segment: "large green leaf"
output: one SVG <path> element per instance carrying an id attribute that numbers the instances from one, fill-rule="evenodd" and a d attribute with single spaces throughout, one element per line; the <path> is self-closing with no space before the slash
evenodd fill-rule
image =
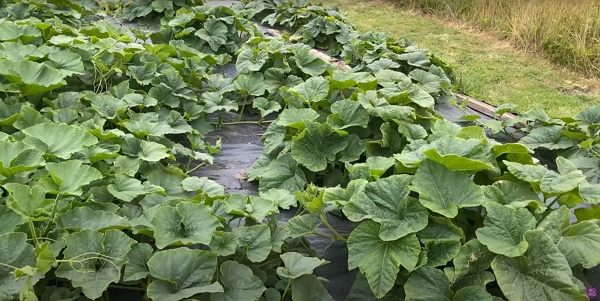
<path id="1" fill-rule="evenodd" d="M 393 295 L 393 291 L 389 293 L 385 296 L 381 298 L 377 298 L 372 291 L 364 274 L 358 272 L 348 295 L 345 301 L 397 301 L 402 300 Z"/>
<path id="2" fill-rule="evenodd" d="M 32 24 L 19 24 L 7 20 L 3 20 L 0 24 L 0 40 L 5 41 L 15 41 L 19 40 L 25 43 L 29 42 L 37 37 L 41 37 L 42 34 L 39 28 Z"/>
<path id="3" fill-rule="evenodd" d="M 31 187 L 26 185 L 15 183 L 7 183 L 2 186 L 9 192 L 10 199 L 9 197 L 6 201 L 7 206 L 20 215 L 25 218 L 33 218 L 42 215 L 49 215 L 47 209 L 52 202 L 45 199 L 46 193 L 42 186 L 38 185 Z"/>
<path id="4" fill-rule="evenodd" d="M 537 213 L 541 213 L 546 210 L 546 207 L 538 195 L 531 188 L 531 186 L 525 183 L 501 180 L 496 182 L 491 186 L 484 187 L 484 193 L 487 200 L 495 202 L 518 209 L 527 207 L 533 209 Z"/>
<path id="5" fill-rule="evenodd" d="M 384 241 L 379 238 L 380 226 L 375 222 L 369 221 L 359 225 L 351 234 L 348 240 L 348 251 L 349 249 L 348 265 L 349 269 L 359 268 L 362 273 L 366 276 L 370 286 L 375 295 L 379 298 L 383 297 L 387 292 L 391 290 L 394 284 L 401 265 L 409 271 L 413 270 L 417 264 L 421 248 L 418 240 L 414 234 L 410 234 L 394 241 Z"/>
<path id="6" fill-rule="evenodd" d="M 263 50 L 259 51 L 258 52 L 252 49 L 244 49 L 238 56 L 236 63 L 236 68 L 239 73 L 247 73 L 252 72 L 259 71 L 266 62 L 268 58 L 268 52 Z"/>
<path id="7" fill-rule="evenodd" d="M 306 257 L 299 253 L 293 252 L 288 252 L 280 256 L 284 263 L 284 267 L 277 268 L 277 273 L 282 277 L 291 279 L 295 279 L 300 277 L 304 275 L 312 274 L 314 269 L 318 267 L 328 263 L 328 261 L 316 258 Z"/>
<path id="8" fill-rule="evenodd" d="M 498 284 L 507 298 L 515 301 L 538 300 L 542 301 L 559 300 L 589 300 L 586 296 L 580 293 L 577 285 L 573 283 L 571 270 L 567 261 L 556 245 L 552 242 L 552 238 L 539 230 L 533 230 L 525 233 L 525 239 L 530 247 L 523 256 L 512 258 L 500 255 L 496 257 L 492 263 L 492 268 L 496 276 Z"/>
<path id="9" fill-rule="evenodd" d="M 525 208 L 516 209 L 495 203 L 490 202 L 485 205 L 487 214 L 484 223 L 484 227 L 477 229 L 476 234 L 480 242 L 488 247 L 492 252 L 510 257 L 515 257 L 523 254 L 528 249 L 528 243 L 524 239 L 524 233 L 535 228 L 536 221 L 533 215 Z"/>
<path id="10" fill-rule="evenodd" d="M 318 76 L 322 74 L 326 71 L 329 64 L 325 61 L 318 57 L 310 53 L 309 49 L 302 49 L 294 52 L 295 57 L 295 61 L 299 68 L 305 73 L 313 77 Z"/>
<path id="11" fill-rule="evenodd" d="M 461 208 L 481 205 L 485 201 L 483 192 L 479 186 L 472 182 L 470 178 L 465 174 L 459 171 L 451 171 L 439 163 L 426 159 L 420 165 L 416 173 L 412 184 L 411 189 L 419 193 L 419 200 L 424 206 L 433 211 L 447 217 L 454 218 L 458 213 L 458 209 Z"/>
<path id="12" fill-rule="evenodd" d="M 520 143 L 531 149 L 535 149 L 540 147 L 550 149 L 550 150 L 565 149 L 573 146 L 573 140 L 567 137 L 562 134 L 564 127 L 559 125 L 550 125 L 552 126 L 539 127 L 534 129 L 526 136 L 522 138 L 519 142 Z"/>
<path id="13" fill-rule="evenodd" d="M 0 45 L 0 58 L 2 59 L 17 60 L 30 59 L 34 60 L 42 58 L 46 56 L 46 54 L 34 45 L 30 44 L 24 44 L 13 42 L 5 42 Z"/>
<path id="14" fill-rule="evenodd" d="M 13 127 L 17 128 L 22 130 L 35 125 L 45 123 L 49 123 L 49 119 L 45 118 L 42 114 L 35 109 L 27 105 L 23 105 L 20 109 L 19 115 L 13 124 Z"/>
<path id="15" fill-rule="evenodd" d="M 339 187 L 330 187 L 324 189 L 323 200 L 326 203 L 334 204 L 343 206 L 347 204 L 351 200 L 353 196 L 363 192 L 368 181 L 363 179 L 357 179 L 349 182 L 345 189 Z"/>
<path id="16" fill-rule="evenodd" d="M 85 230 L 70 234 L 63 237 L 67 247 L 64 251 L 64 260 L 59 266 L 56 271 L 56 276 L 69 279 L 73 286 L 82 288 L 84 294 L 91 299 L 98 299 L 108 287 L 110 283 L 119 281 L 121 274 L 121 268 L 127 261 L 127 254 L 131 248 L 135 241 L 119 230 L 108 230 L 104 234 L 93 230 Z"/>
<path id="17" fill-rule="evenodd" d="M 338 70 L 334 70 L 331 76 L 328 77 L 328 79 L 332 84 L 335 89 L 342 90 L 350 88 L 357 85 L 362 88 L 366 90 L 369 88 L 374 89 L 376 85 L 377 79 L 373 76 L 367 72 L 346 72 Z"/>
<path id="18" fill-rule="evenodd" d="M 270 162 L 263 172 L 260 176 L 259 187 L 259 191 L 267 191 L 274 188 L 287 190 L 293 192 L 300 190 L 303 190 L 307 182 L 304 172 L 298 165 L 298 163 L 292 158 L 291 154 L 286 154 Z"/>
<path id="19" fill-rule="evenodd" d="M 185 191 L 195 192 L 199 194 L 203 194 L 210 198 L 224 197 L 225 193 L 224 190 L 225 188 L 217 182 L 206 177 L 201 177 L 201 178 L 193 176 L 187 178 L 182 181 L 182 186 Z"/>
<path id="20" fill-rule="evenodd" d="M 210 243 L 210 247 L 213 252 L 215 252 L 220 256 L 227 256 L 235 254 L 238 246 L 238 242 L 237 238 L 234 233 L 228 232 L 224 232 L 220 235 L 214 235 Z"/>
<path id="21" fill-rule="evenodd" d="M 91 94 L 84 97 L 90 100 L 91 104 L 94 109 L 99 115 L 108 119 L 113 119 L 117 117 L 117 115 L 123 113 L 127 108 L 127 103 L 124 101 L 113 96 L 106 94 Z"/>
<path id="22" fill-rule="evenodd" d="M 453 259 L 457 255 L 459 251 L 461 246 L 461 242 L 456 240 L 444 239 L 433 239 L 426 242 L 425 245 L 424 251 L 427 252 L 427 260 L 426 265 L 435 267 L 439 266 L 445 266 L 447 262 Z"/>
<path id="23" fill-rule="evenodd" d="M 419 144 L 411 145 L 403 150 L 401 154 L 396 154 L 394 157 L 407 167 L 416 168 L 423 159 L 428 158 L 445 166 L 450 170 L 456 170 L 473 171 L 488 169 L 494 167 L 488 159 L 480 139 L 465 139 L 454 137 L 455 125 L 443 126 L 444 122 L 436 122 L 432 131 L 435 131 L 430 138 L 440 135 L 435 140 L 429 144 Z"/>
<path id="24" fill-rule="evenodd" d="M 204 24 L 203 28 L 197 31 L 195 35 L 199 37 L 208 43 L 211 49 L 216 52 L 219 48 L 227 42 L 227 36 L 228 30 L 227 25 L 222 22 L 218 19 L 208 19 Z"/>
<path id="25" fill-rule="evenodd" d="M 472 239 L 462 246 L 459 252 L 453 260 L 454 268 L 454 275 L 451 287 L 454 291 L 464 287 L 475 286 L 485 287 L 486 284 L 495 280 L 494 276 L 491 272 L 487 271 L 490 267 L 492 262 L 497 255 L 491 252 L 490 252 L 486 246 L 482 244 L 476 239 Z"/>
<path id="26" fill-rule="evenodd" d="M 27 60 L 12 60 L 0 59 L 0 74 L 21 89 L 21 94 L 26 95 L 39 94 L 50 91 L 59 87 L 66 85 L 65 76 L 64 74 L 57 70 L 48 66 L 48 65 Z"/>
<path id="27" fill-rule="evenodd" d="M 124 154 L 147 161 L 152 162 L 157 162 L 162 159 L 172 157 L 168 152 L 167 147 L 161 144 L 154 142 L 139 139 L 130 134 L 122 138 L 121 145 L 121 150 Z"/>
<path id="28" fill-rule="evenodd" d="M 141 66 L 129 66 L 127 73 L 130 76 L 142 85 L 149 85 L 152 81 L 157 75 L 157 67 L 155 62 L 148 62 Z"/>
<path id="29" fill-rule="evenodd" d="M 471 286 L 460 289 L 456 291 L 453 299 L 455 301 L 494 301 L 499 299 L 504 300 L 500 298 L 493 296 L 487 292 L 485 288 L 480 287 L 476 286 Z"/>
<path id="30" fill-rule="evenodd" d="M 220 267 L 221 274 L 220 281 L 223 285 L 224 289 L 223 293 L 214 294 L 212 300 L 219 301 L 253 301 L 258 299 L 266 289 L 261 280 L 257 276 L 253 275 L 252 271 L 249 267 L 234 261 L 225 261 Z"/>
<path id="31" fill-rule="evenodd" d="M 580 264 L 585 268 L 590 269 L 600 264 L 600 227 L 592 221 L 584 221 L 571 225 L 570 216 L 570 211 L 566 206 L 562 206 L 553 211 L 539 224 L 537 228 L 543 231 L 551 237 L 562 253 L 566 258 L 571 267 Z"/>
<path id="32" fill-rule="evenodd" d="M 306 235 L 313 234 L 317 228 L 319 224 L 318 217 L 310 214 L 300 215 L 292 217 L 284 227 L 289 230 L 289 234 L 291 238 L 297 238 Z"/>
<path id="33" fill-rule="evenodd" d="M 153 249 L 151 245 L 144 243 L 136 243 L 129 252 L 127 256 L 129 261 L 125 264 L 123 278 L 124 281 L 133 281 L 143 279 L 149 276 L 149 269 L 147 265 L 148 260 L 150 259 L 153 253 Z"/>
<path id="34" fill-rule="evenodd" d="M 60 51 L 54 52 L 48 55 L 50 61 L 46 63 L 56 69 L 65 76 L 70 76 L 74 74 L 78 74 L 80 75 L 85 74 L 85 68 L 80 55 L 69 51 L 64 50 Z"/>
<path id="35" fill-rule="evenodd" d="M 210 209 L 204 205 L 185 202 L 180 202 L 176 207 L 164 206 L 158 209 L 151 222 L 154 229 L 154 236 L 158 248 L 162 249 L 174 243 L 186 244 L 202 244 L 209 245 L 213 233 L 221 224 L 217 218 L 211 214 Z"/>
<path id="36" fill-rule="evenodd" d="M 254 225 L 254 226 L 235 228 L 233 231 L 237 238 L 240 246 L 244 248 L 246 252 L 246 257 L 253 262 L 261 262 L 267 258 L 272 249 L 270 228 L 266 225 Z"/>
<path id="37" fill-rule="evenodd" d="M 0 267 L 0 296 L 5 300 L 19 300 L 19 295 L 27 281 L 27 276 L 16 278 L 14 274 L 15 270 L 9 266 L 15 267 L 16 268 L 35 267 L 36 259 L 33 246 L 27 243 L 27 235 L 24 233 L 10 233 L 1 235 L 0 236 Z"/>
<path id="38" fill-rule="evenodd" d="M 260 97 L 253 100 L 253 108 L 259 109 L 260 113 L 260 114 L 263 118 L 269 114 L 281 110 L 281 106 L 278 102 L 274 101 L 270 101 L 263 97 Z"/>
<path id="39" fill-rule="evenodd" d="M 532 183 L 539 183 L 539 187 L 543 192 L 551 194 L 559 194 L 571 191 L 579 186 L 586 178 L 580 170 L 571 170 L 558 173 L 548 169 L 540 165 L 524 165 L 519 163 L 504 161 L 509 171 L 516 177 L 521 180 Z M 560 158 L 556 160 L 558 162 Z"/>
<path id="40" fill-rule="evenodd" d="M 329 90 L 329 86 L 327 80 L 319 76 L 320 77 L 311 77 L 306 81 L 288 90 L 301 98 L 305 104 L 310 104 L 322 101 L 327 97 Z"/>
<path id="41" fill-rule="evenodd" d="M 315 275 L 309 274 L 310 275 L 305 275 L 297 279 L 292 282 L 292 299 L 295 301 L 333 301 L 335 300 L 327 291 L 323 286 L 321 282 Z"/>
<path id="42" fill-rule="evenodd" d="M 308 108 L 298 109 L 290 108 L 283 111 L 278 118 L 276 124 L 278 125 L 295 128 L 301 130 L 305 129 L 305 124 L 316 119 L 320 115 L 312 109 Z"/>
<path id="43" fill-rule="evenodd" d="M 224 97 L 220 92 L 204 92 L 201 97 L 205 104 L 205 111 L 208 113 L 213 113 L 221 110 L 230 111 L 232 110 L 235 111 L 238 109 L 237 103 L 229 99 Z"/>
<path id="44" fill-rule="evenodd" d="M 83 192 L 81 187 L 95 181 L 103 178 L 102 174 L 96 169 L 88 165 L 82 164 L 82 161 L 76 160 L 71 160 L 58 163 L 47 163 L 46 168 L 51 178 L 44 178 L 42 182 L 43 185 L 48 192 L 63 195 L 81 195 Z"/>
<path id="45" fill-rule="evenodd" d="M 281 208 L 286 209 L 290 209 L 290 207 L 297 207 L 297 200 L 293 194 L 286 190 L 278 189 L 272 189 L 265 192 L 260 192 L 259 194 L 260 198 L 271 201 L 274 204 Z"/>
<path id="46" fill-rule="evenodd" d="M 48 154 L 56 156 L 60 158 L 67 159 L 74 153 L 79 151 L 86 147 L 97 143 L 99 141 L 92 135 L 77 127 L 61 124 L 38 124 L 21 131 L 27 136 L 23 141 L 23 142 L 32 146 Z"/>
<path id="47" fill-rule="evenodd" d="M 116 214 L 100 210 L 95 211 L 88 207 L 78 207 L 60 214 L 56 219 L 57 227 L 61 229 L 76 231 L 87 229 L 96 230 L 100 231 L 105 229 L 117 227 L 123 227 L 123 223 L 125 218 Z"/>
<path id="48" fill-rule="evenodd" d="M 331 125 L 325 124 L 320 124 L 309 122 L 304 130 L 293 139 L 292 150 L 292 156 L 296 161 L 312 171 L 316 172 L 324 170 L 327 166 L 328 162 L 335 160 L 336 154 L 346 148 L 348 141 L 347 136 L 347 132 L 332 129 Z"/>
<path id="49" fill-rule="evenodd" d="M 136 197 L 141 195 L 145 195 L 151 193 L 164 193 L 164 189 L 158 186 L 150 184 L 146 181 L 143 185 L 139 180 L 123 175 L 116 175 L 114 183 L 107 186 L 107 190 L 115 197 L 121 200 L 126 202 L 130 202 Z"/>
<path id="50" fill-rule="evenodd" d="M 260 73 L 253 73 L 251 74 L 240 74 L 234 81 L 234 86 L 241 94 L 245 95 L 262 96 L 267 88 L 264 79 L 263 75 Z"/>
<path id="51" fill-rule="evenodd" d="M 407 301 L 446 301 L 453 300 L 454 294 L 452 290 L 450 290 L 450 284 L 448 279 L 442 270 L 427 266 L 424 266 L 411 273 L 404 287 Z"/>
<path id="52" fill-rule="evenodd" d="M 451 240 L 463 242 L 465 238 L 464 230 L 453 223 L 452 220 L 443 217 L 429 216 L 430 221 L 425 228 L 417 233 L 417 235 L 421 241 L 421 242 L 426 243 L 432 240 Z"/>
<path id="53" fill-rule="evenodd" d="M 4 205 L 0 205 L 0 234 L 9 233 L 13 232 L 18 225 L 25 223 L 26 219 L 14 212 Z"/>
<path id="54" fill-rule="evenodd" d="M 416 199 L 407 197 L 410 191 L 409 186 L 412 180 L 412 176 L 406 175 L 394 175 L 389 177 L 377 180 L 378 181 L 366 184 L 364 191 L 357 194 L 352 197 L 349 203 L 344 206 L 343 211 L 347 218 L 356 222 L 366 219 L 371 219 L 381 224 L 379 236 L 383 241 L 389 241 L 396 240 L 411 233 L 417 232 L 423 229 L 427 224 L 429 215 L 426 208 L 421 205 Z"/>
<path id="55" fill-rule="evenodd" d="M 161 115 L 154 113 L 146 113 L 138 114 L 131 119 L 122 123 L 128 130 L 139 138 L 143 138 L 149 136 L 163 136 L 167 134 L 181 134 L 190 132 L 194 129 L 185 122 L 178 113 L 173 111 L 168 114 Z M 177 120 L 177 124 L 173 123 Z"/>
<path id="56" fill-rule="evenodd" d="M 188 298 L 201 293 L 216 293 L 223 292 L 223 288 L 216 282 L 212 284 L 212 279 L 217 267 L 217 256 L 214 252 L 199 250 L 194 250 L 186 248 L 176 248 L 155 253 L 148 261 L 147 263 L 151 276 L 156 279 L 150 283 L 147 289 L 148 297 L 154 300 L 176 301 Z"/>
<path id="57" fill-rule="evenodd" d="M 363 127 L 367 127 L 370 117 L 367 111 L 356 101 L 344 99 L 336 102 L 331 105 L 331 113 L 328 117 L 327 121 L 333 128 L 338 129 L 342 129 L 351 127 L 356 126 Z"/>
<path id="58" fill-rule="evenodd" d="M 17 173 L 36 169 L 41 166 L 45 165 L 45 161 L 43 157 L 44 152 L 41 151 L 19 141 L 12 143 L 8 141 L 0 141 L 0 149 L 3 149 L 0 153 L 0 175 L 7 177 L 9 177 Z"/>
<path id="59" fill-rule="evenodd" d="M 411 79 L 416 80 L 421 87 L 428 93 L 437 93 L 441 92 L 442 88 L 441 83 L 441 78 L 434 74 L 421 69 L 415 69 L 408 74 Z"/>

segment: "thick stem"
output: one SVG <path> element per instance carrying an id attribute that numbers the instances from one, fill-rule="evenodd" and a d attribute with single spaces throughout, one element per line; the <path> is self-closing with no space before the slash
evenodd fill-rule
<path id="1" fill-rule="evenodd" d="M 328 235 L 317 232 L 312 232 L 312 234 L 322 237 L 327 238 L 332 240 L 336 240 L 337 239 L 333 236 Z"/>
<path id="2" fill-rule="evenodd" d="M 49 232 L 52 224 L 54 221 L 56 215 L 56 211 L 58 206 L 58 203 L 60 198 L 60 194 L 57 194 L 51 215 L 51 217 L 48 223 L 48 224 L 42 234 L 42 236 L 46 236 Z"/>
<path id="3" fill-rule="evenodd" d="M 244 98 L 241 110 L 237 120 L 237 122 L 241 122 L 243 115 L 247 99 L 247 94 Z"/>
<path id="4" fill-rule="evenodd" d="M 207 161 L 205 161 L 201 163 L 196 166 L 190 170 L 187 171 L 186 174 L 189 174 L 195 171 L 204 165 Z"/>
<path id="5" fill-rule="evenodd" d="M 542 217 L 538 223 L 538 225 L 553 211 L 551 210 L 547 210 L 542 216 Z M 546 207 L 549 209 L 558 201 L 558 196 Z"/>
<path id="6" fill-rule="evenodd" d="M 286 297 L 288 292 L 291 285 L 292 279 L 290 278 L 288 278 L 288 282 L 285 289 L 283 294 L 281 298 L 281 301 L 287 300 L 286 299 Z"/>
<path id="7" fill-rule="evenodd" d="M 329 224 L 325 215 L 326 214 L 321 214 L 320 217 L 321 220 L 326 227 L 332 232 L 335 239 L 335 240 L 339 240 L 345 242 L 347 242 L 347 239 L 345 238 L 338 232 Z"/>

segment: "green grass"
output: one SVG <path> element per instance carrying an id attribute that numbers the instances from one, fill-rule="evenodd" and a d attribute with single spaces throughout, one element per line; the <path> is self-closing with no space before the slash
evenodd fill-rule
<path id="1" fill-rule="evenodd" d="M 443 19 L 464 22 L 481 29 L 493 32 L 520 49 L 536 53 L 562 66 L 579 73 L 596 77 L 600 76 L 600 9 L 600 2 L 596 0 L 444 0 L 388 0 L 391 2 L 410 9 L 414 9 Z"/>
<path id="2" fill-rule="evenodd" d="M 561 68 L 553 67 L 546 61 L 527 54 L 521 53 L 495 38 L 453 26 L 406 11 L 387 2 L 368 0 L 329 0 L 324 4 L 338 6 L 341 10 L 360 31 L 376 31 L 389 32 L 393 37 L 407 38 L 419 46 L 430 50 L 436 55 L 454 67 L 460 82 L 460 89 L 466 94 L 494 105 L 513 103 L 519 106 L 516 112 L 523 112 L 536 106 L 544 108 L 551 116 L 574 116 L 583 109 L 600 103 L 600 83 L 596 80 L 586 79 Z"/>

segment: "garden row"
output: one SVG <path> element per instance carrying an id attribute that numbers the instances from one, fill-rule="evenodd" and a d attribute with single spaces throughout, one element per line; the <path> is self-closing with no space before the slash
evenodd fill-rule
<path id="1" fill-rule="evenodd" d="M 434 112 L 435 104 L 453 100 L 451 69 L 426 51 L 378 33 L 358 34 L 338 11 L 297 1 L 254 1 L 231 8 L 205 5 L 199 1 L 142 0 L 98 5 L 84 1 L 39 0 L 9 2 L 0 25 L 0 127 L 0 184 L 4 191 L 0 199 L 0 300 L 110 300 L 115 289 L 138 291 L 146 300 L 305 301 L 333 300 L 313 270 L 329 262 L 317 258 L 306 237 L 314 235 L 348 244 L 348 268 L 360 270 L 349 295 L 356 300 L 527 300 L 586 300 L 584 270 L 600 264 L 599 185 L 597 138 L 600 110 L 592 107 L 573 118 L 553 119 L 536 109 L 511 122 L 528 121 L 527 134 L 519 143 L 501 144 L 487 137 L 484 128 L 499 132 L 514 124 L 498 122 L 462 127 L 445 120 Z M 246 174 L 259 182 L 259 195 L 225 194 L 223 187 L 211 179 L 189 175 L 214 161 L 221 144 L 207 142 L 205 135 L 225 125 L 224 116 L 249 111 L 260 115 L 258 123 L 270 123 L 263 137 L 264 153 Z M 316 46 L 347 61 L 354 70 L 341 71 L 310 52 Z M 531 155 L 539 147 L 555 151 L 557 171 L 535 164 Z M 342 215 L 358 225 L 347 238 L 329 223 L 330 214 Z M 252 21 L 258 19 L 287 30 L 283 38 L 265 38 Z M 216 72 L 231 61 L 240 73 L 231 79 Z M 284 224 L 277 221 L 278 212 L 296 207 L 296 215 Z M 138 30 L 116 25 L 124 19 L 138 22 Z M 161 28 L 145 27 L 158 19 Z M 512 109 L 504 105 L 497 114 Z M 463 119 L 477 123 L 473 115 Z"/>

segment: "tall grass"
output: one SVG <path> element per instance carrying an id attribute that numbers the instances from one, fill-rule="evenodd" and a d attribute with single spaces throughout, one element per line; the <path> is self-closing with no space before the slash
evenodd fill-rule
<path id="1" fill-rule="evenodd" d="M 447 19 L 465 21 L 472 25 L 498 33 L 519 48 L 540 53 L 553 62 L 589 76 L 600 77 L 600 0 L 391 0 L 406 7 Z"/>

